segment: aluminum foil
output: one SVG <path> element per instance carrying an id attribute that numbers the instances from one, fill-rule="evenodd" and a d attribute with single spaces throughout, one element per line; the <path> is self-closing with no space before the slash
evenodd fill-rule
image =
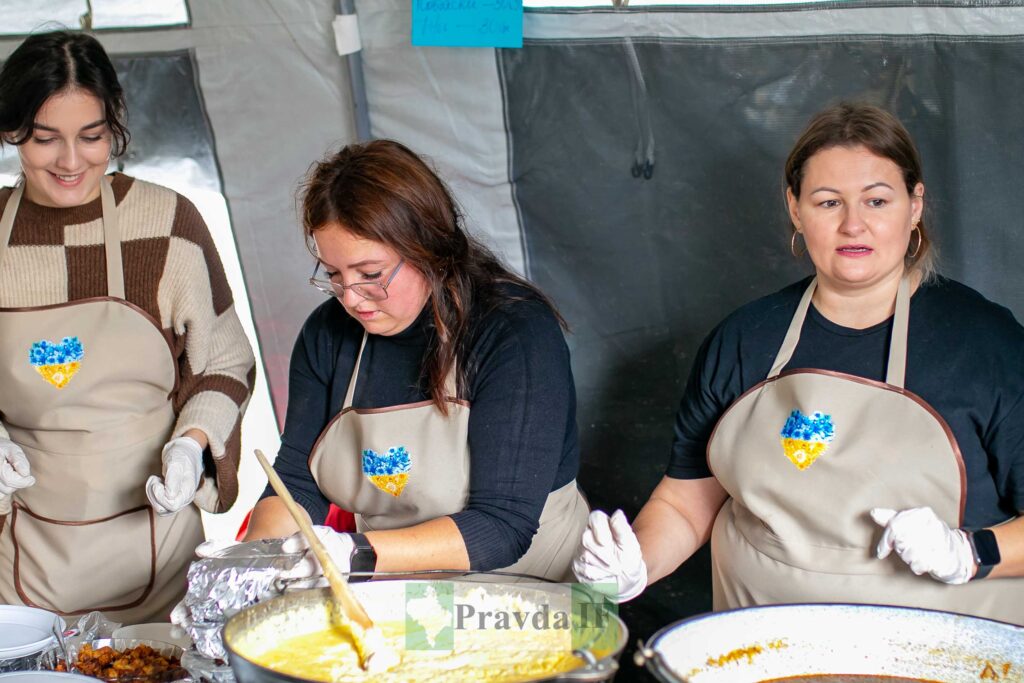
<path id="1" fill-rule="evenodd" d="M 185 652 L 181 659 L 182 666 L 189 671 L 192 681 L 199 683 L 235 683 L 235 678 L 232 669 L 225 661 L 206 658 L 194 650 L 190 650 Z"/>
<path id="2" fill-rule="evenodd" d="M 231 616 L 252 605 L 280 594 L 288 585 L 280 579 L 280 573 L 290 568 L 302 557 L 302 553 L 283 553 L 281 547 L 283 539 L 270 539 L 231 545 L 213 556 L 193 562 L 188 571 L 188 588 L 181 605 L 176 608 L 177 616 L 174 620 L 187 632 L 199 654 L 211 660 L 227 660 L 221 637 L 222 626 Z"/>

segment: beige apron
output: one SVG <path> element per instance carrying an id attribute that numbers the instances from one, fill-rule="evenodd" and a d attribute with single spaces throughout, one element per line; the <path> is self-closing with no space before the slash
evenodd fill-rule
<path id="1" fill-rule="evenodd" d="M 929 505 L 950 527 L 961 527 L 966 496 L 965 470 L 959 448 L 947 423 L 925 400 L 904 389 L 910 297 L 908 278 L 904 278 L 898 289 L 885 383 L 825 370 L 795 369 L 781 373 L 795 350 L 817 280 L 810 282 L 767 379 L 744 393 L 719 420 L 708 446 L 709 466 L 730 496 L 717 517 L 712 535 L 714 609 L 781 603 L 843 602 L 889 604 L 948 610 L 1024 624 L 1024 579 L 989 579 L 958 586 L 945 585 L 926 575 L 917 577 L 895 553 L 883 561 L 873 555 L 881 530 L 868 515 L 871 507 L 902 509 Z"/>
<path id="2" fill-rule="evenodd" d="M 455 397 L 454 369 L 447 379 L 449 417 L 443 416 L 430 401 L 373 409 L 352 408 L 356 380 L 367 338 L 365 333 L 341 412 L 326 426 L 312 449 L 309 462 L 313 476 L 324 495 L 340 507 L 354 512 L 359 531 L 403 528 L 464 510 L 469 496 L 470 462 L 468 439 L 470 404 Z M 574 480 L 548 495 L 532 545 L 519 561 L 503 570 L 563 581 L 570 580 L 572 559 L 587 521 L 588 507 Z"/>
<path id="3" fill-rule="evenodd" d="M 4 603 L 33 605 L 70 616 L 101 609 L 112 620 L 124 623 L 164 620 L 185 589 L 185 575 L 195 546 L 204 539 L 199 511 L 192 505 L 169 517 L 157 517 L 144 496 L 147 477 L 161 474 L 160 452 L 176 421 L 170 398 L 176 387 L 176 364 L 157 320 L 124 299 L 124 279 L 114 197 L 106 178 L 101 184 L 108 295 L 47 306 L 0 309 L 0 419 L 28 457 L 36 483 L 14 494 L 13 507 L 0 534 L 0 598 Z M 0 264 L 8 243 L 23 187 L 14 190 L 0 221 Z"/>

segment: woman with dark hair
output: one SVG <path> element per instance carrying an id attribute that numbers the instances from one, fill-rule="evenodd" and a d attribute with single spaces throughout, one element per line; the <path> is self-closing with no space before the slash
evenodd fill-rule
<path id="1" fill-rule="evenodd" d="M 589 511 L 575 482 L 579 462 L 573 378 L 558 313 L 536 288 L 501 265 L 493 254 L 466 233 L 454 201 L 442 181 L 418 156 L 397 142 L 382 140 L 349 146 L 312 168 L 304 189 L 302 220 L 317 260 L 311 283 L 331 297 L 308 318 L 292 355 L 288 413 L 276 470 L 315 523 L 323 524 L 330 502 L 355 513 L 359 534 L 336 533 L 321 527 L 327 545 L 343 570 L 411 571 L 429 569 L 506 570 L 556 579 L 571 577 L 570 563 Z M 246 539 L 280 537 L 298 530 L 279 500 L 269 489 L 254 511 Z M 317 570 L 311 558 L 305 571 Z"/>
<path id="2" fill-rule="evenodd" d="M 19 184 L 0 193 L 0 455 L 0 602 L 40 606 L 69 616 L 100 609 L 122 624 L 164 619 L 183 593 L 192 550 L 203 538 L 199 507 L 213 513 L 229 509 L 237 494 L 240 420 L 252 389 L 255 359 L 232 305 L 231 293 L 212 240 L 196 208 L 175 192 L 119 173 L 105 174 L 110 160 L 124 152 L 129 140 L 123 92 L 112 64 L 98 41 L 87 34 L 60 31 L 29 36 L 0 69 L 0 142 L 17 147 L 23 172 Z"/>
<path id="3" fill-rule="evenodd" d="M 816 274 L 733 312 L 708 337 L 697 354 L 677 417 L 673 451 L 667 473 L 631 526 L 622 514 L 593 513 L 573 568 L 583 581 L 617 581 L 621 601 L 637 596 L 649 583 L 669 574 L 710 538 L 715 609 L 777 603 L 822 602 L 878 603 L 944 609 L 1024 624 L 1024 352 L 1024 330 L 1009 311 L 961 284 L 934 274 L 934 252 L 923 221 L 924 187 L 918 152 L 903 125 L 888 112 L 872 106 L 841 103 L 813 117 L 786 161 L 785 176 L 794 255 L 808 253 Z"/>

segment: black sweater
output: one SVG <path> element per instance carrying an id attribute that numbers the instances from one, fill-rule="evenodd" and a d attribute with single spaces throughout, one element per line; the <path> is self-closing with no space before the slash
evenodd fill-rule
<path id="1" fill-rule="evenodd" d="M 1024 330 L 1008 310 L 985 299 L 979 293 L 955 281 L 942 278 L 920 287 L 911 299 L 905 388 L 927 401 L 948 423 L 960 447 L 968 475 L 965 526 L 975 528 L 999 523 L 1024 511 Z M 745 306 L 726 318 L 706 339 L 697 354 L 677 417 L 673 448 L 667 476 L 678 478 L 710 477 L 705 451 L 712 430 L 725 409 L 750 387 L 764 380 L 778 351 L 803 292 L 809 283 L 809 278 Z M 800 341 L 786 369 L 813 368 L 837 371 L 884 382 L 893 318 L 862 330 L 841 327 L 826 319 L 811 305 L 802 329 Z"/>
<path id="2" fill-rule="evenodd" d="M 548 493 L 575 479 L 579 464 L 575 391 L 568 350 L 556 317 L 545 303 L 535 300 L 511 301 L 482 317 L 473 327 L 471 347 L 467 357 L 468 399 L 471 403 L 468 439 L 471 453 L 469 500 L 464 510 L 451 515 L 463 537 L 473 570 L 497 569 L 515 563 L 529 547 Z M 330 504 L 314 483 L 307 459 L 319 434 L 341 408 L 363 335 L 363 327 L 346 313 L 337 300 L 331 299 L 313 311 L 300 333 L 291 357 L 288 407 L 282 443 L 275 468 L 295 498 L 318 524 L 323 522 Z M 433 328 L 429 304 L 408 329 L 394 336 L 369 335 L 352 401 L 358 408 L 375 408 L 427 400 L 420 365 Z M 529 294 L 518 287 L 510 292 L 518 297 Z"/>

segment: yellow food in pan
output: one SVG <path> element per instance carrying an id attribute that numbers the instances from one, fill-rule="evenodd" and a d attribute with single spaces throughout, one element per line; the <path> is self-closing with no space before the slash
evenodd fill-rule
<path id="1" fill-rule="evenodd" d="M 428 681 L 432 683 L 445 683 L 451 681 L 476 681 L 490 683 L 508 683 L 561 673 L 583 666 L 583 662 L 552 640 L 551 634 L 540 631 L 503 632 L 497 631 L 469 631 L 455 634 L 452 650 L 421 650 L 405 649 L 403 624 L 379 624 L 389 646 L 401 654 L 402 663 L 387 672 L 370 674 L 361 669 L 350 639 L 340 630 L 326 629 L 288 639 L 257 657 L 255 662 L 275 671 L 306 679 L 330 683 L 348 681 Z"/>

